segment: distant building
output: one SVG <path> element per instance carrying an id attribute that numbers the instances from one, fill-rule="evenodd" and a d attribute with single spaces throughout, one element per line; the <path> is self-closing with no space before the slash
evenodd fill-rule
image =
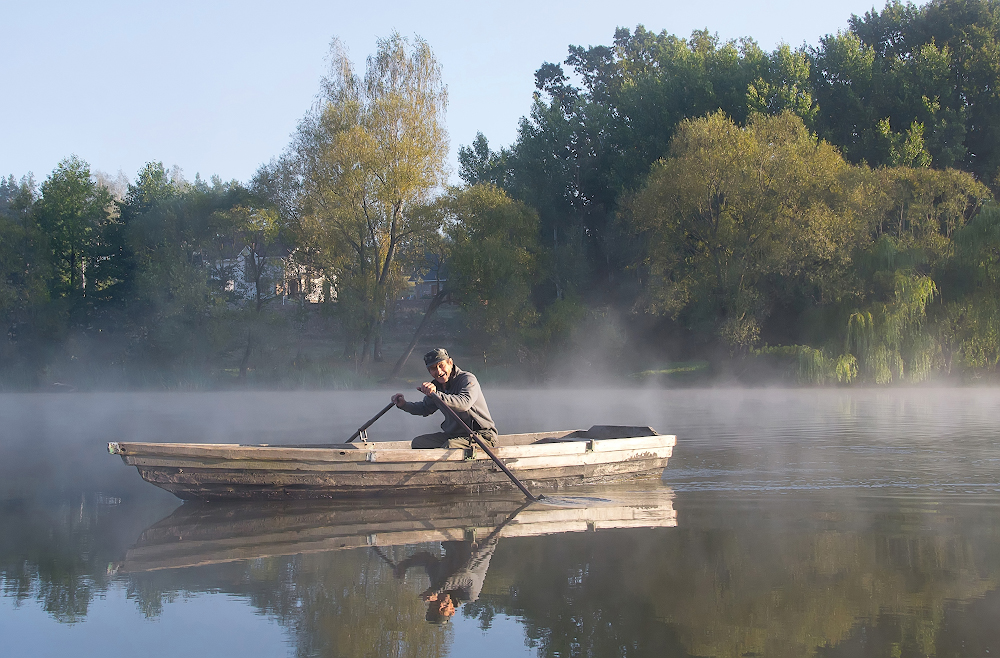
<path id="1" fill-rule="evenodd" d="M 332 286 L 327 285 L 325 277 L 315 275 L 302 265 L 295 262 L 292 252 L 285 250 L 281 256 L 276 255 L 267 257 L 262 274 L 265 299 L 281 299 L 282 304 L 292 301 L 300 301 L 308 303 L 319 303 L 325 299 L 336 299 L 335 291 Z M 215 277 L 222 285 L 223 290 L 233 293 L 237 300 L 253 300 L 255 293 L 255 289 L 250 246 L 245 246 L 237 253 L 232 249 L 229 256 L 225 255 L 212 265 Z"/>
<path id="2" fill-rule="evenodd" d="M 416 268 L 407 281 L 408 285 L 407 290 L 402 294 L 402 299 L 414 300 L 431 298 L 438 294 L 448 281 L 447 263 L 436 254 L 426 254 L 423 262 L 420 267 Z"/>
<path id="3" fill-rule="evenodd" d="M 295 263 L 290 255 L 282 260 L 283 268 L 283 278 L 278 287 L 278 294 L 282 296 L 282 301 L 301 299 L 308 303 L 319 303 L 325 300 L 332 301 L 336 299 L 336 289 L 328 283 L 326 277 L 316 275 L 300 264 Z"/>

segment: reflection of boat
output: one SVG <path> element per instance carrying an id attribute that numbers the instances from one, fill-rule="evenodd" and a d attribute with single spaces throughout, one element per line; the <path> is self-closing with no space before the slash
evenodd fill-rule
<path id="1" fill-rule="evenodd" d="M 518 510 L 523 501 L 493 498 L 429 500 L 419 504 L 396 505 L 392 500 L 343 502 L 299 501 L 284 503 L 250 503 L 218 504 L 186 503 L 171 514 L 145 530 L 127 554 L 121 570 L 142 571 L 193 566 L 258 558 L 373 546 L 379 547 L 442 541 L 481 540 L 498 530 L 501 537 L 518 537 L 615 528 L 674 527 L 677 521 L 671 489 L 659 488 L 639 492 L 627 491 L 547 498 Z"/>
<path id="2" fill-rule="evenodd" d="M 135 465 L 144 479 L 184 499 L 247 498 L 287 499 L 464 492 L 474 493 L 511 488 L 511 482 L 483 451 L 455 449 L 412 450 L 408 441 L 305 446 L 110 442 L 109 451 L 122 457 L 126 464 Z M 610 481 L 661 473 L 671 454 L 676 437 L 658 434 L 649 427 L 595 426 L 589 429 L 499 436 L 495 453 L 529 488 Z"/>

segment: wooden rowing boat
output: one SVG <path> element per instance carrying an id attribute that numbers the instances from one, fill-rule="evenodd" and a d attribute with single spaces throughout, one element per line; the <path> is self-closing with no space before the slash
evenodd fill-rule
<path id="1" fill-rule="evenodd" d="M 665 486 L 608 490 L 550 497 L 523 508 L 523 499 L 488 497 L 462 497 L 402 501 L 390 499 L 358 500 L 340 503 L 332 501 L 252 502 L 208 505 L 198 502 L 187 502 L 170 515 L 146 529 L 115 569 L 119 571 L 132 572 L 188 567 L 262 558 L 370 547 L 388 547 L 446 541 L 480 541 L 494 533 L 502 537 L 528 537 L 571 532 L 587 532 L 626 528 L 674 527 L 678 523 L 671 490 Z"/>
<path id="2" fill-rule="evenodd" d="M 142 478 L 184 499 L 273 499 L 424 495 L 459 492 L 476 493 L 510 489 L 510 480 L 487 455 L 478 449 L 411 449 L 408 441 L 394 441 L 301 446 L 177 443 L 111 442 L 108 451 L 121 456 L 125 463 L 136 466 Z M 650 427 L 595 426 L 587 430 L 559 431 L 499 436 L 495 454 L 528 487 L 550 488 L 576 484 L 613 481 L 660 474 L 671 454 L 676 437 L 659 434 Z"/>

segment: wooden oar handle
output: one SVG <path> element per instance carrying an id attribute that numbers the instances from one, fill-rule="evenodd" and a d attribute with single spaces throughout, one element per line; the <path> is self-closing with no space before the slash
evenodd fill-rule
<path id="1" fill-rule="evenodd" d="M 369 427 L 373 424 L 383 415 L 393 407 L 396 406 L 394 402 L 390 402 L 387 406 L 380 411 L 380 412 L 361 427 L 347 440 L 347 443 L 351 443 L 357 438 Z"/>

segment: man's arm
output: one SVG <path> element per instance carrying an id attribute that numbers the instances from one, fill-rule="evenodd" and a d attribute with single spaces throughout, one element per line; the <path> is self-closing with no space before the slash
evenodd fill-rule
<path id="1" fill-rule="evenodd" d="M 426 551 L 422 551 L 406 558 L 397 564 L 393 569 L 394 576 L 398 578 L 402 578 L 408 569 L 417 566 L 423 567 L 427 571 L 428 577 L 433 579 L 434 573 L 432 573 L 440 560 L 436 558 Z"/>
<path id="2" fill-rule="evenodd" d="M 432 400 L 427 397 L 418 402 L 407 402 L 402 393 L 398 393 L 392 396 L 392 402 L 399 408 L 413 415 L 428 416 L 437 411 L 437 407 Z"/>

